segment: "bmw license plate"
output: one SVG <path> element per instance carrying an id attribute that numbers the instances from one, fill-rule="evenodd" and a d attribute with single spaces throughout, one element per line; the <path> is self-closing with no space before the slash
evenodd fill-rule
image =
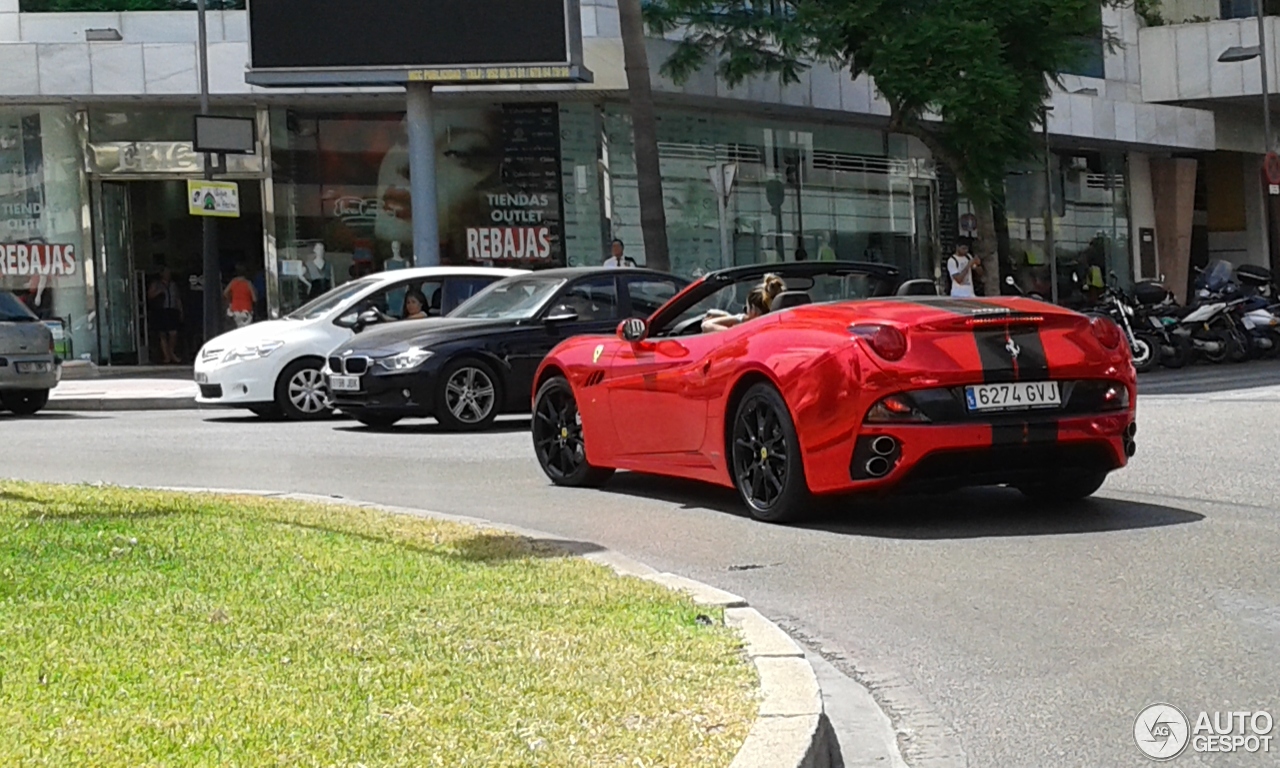
<path id="1" fill-rule="evenodd" d="M 28 373 L 35 374 L 50 373 L 52 369 L 52 364 L 48 362 L 18 362 L 15 367 L 18 373 Z"/>
<path id="2" fill-rule="evenodd" d="M 356 376 L 336 376 L 329 376 L 329 387 L 331 391 L 338 392 L 355 392 L 360 390 L 360 377 Z"/>
<path id="3" fill-rule="evenodd" d="M 1061 396 L 1059 382 L 1021 382 L 971 386 L 966 388 L 966 398 L 969 411 L 1005 411 L 1061 407 Z"/>

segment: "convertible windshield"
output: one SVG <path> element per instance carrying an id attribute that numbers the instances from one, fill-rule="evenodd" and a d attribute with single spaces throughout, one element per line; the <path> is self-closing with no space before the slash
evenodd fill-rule
<path id="1" fill-rule="evenodd" d="M 458 307 L 449 317 L 454 318 L 523 320 L 532 318 L 546 302 L 565 282 L 565 278 L 532 276 L 501 281 L 490 286 Z"/>
<path id="2" fill-rule="evenodd" d="M 330 313 L 357 295 L 375 285 L 377 280 L 364 279 L 351 282 L 338 287 L 313 300 L 287 316 L 289 320 L 308 320 L 317 319 Z"/>
<path id="3" fill-rule="evenodd" d="M 33 322 L 38 319 L 24 304 L 11 293 L 7 291 L 0 291 L 0 322 Z"/>

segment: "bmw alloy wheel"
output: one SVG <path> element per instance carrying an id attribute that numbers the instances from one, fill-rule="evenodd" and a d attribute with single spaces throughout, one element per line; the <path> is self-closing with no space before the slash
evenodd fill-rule
<path id="1" fill-rule="evenodd" d="M 484 422 L 496 406 L 496 388 L 488 373 L 476 367 L 464 366 L 453 372 L 446 385 L 445 392 L 446 407 L 457 421 L 465 425 L 475 425 Z"/>
<path id="2" fill-rule="evenodd" d="M 322 373 L 317 369 L 308 367 L 298 370 L 290 379 L 288 383 L 288 397 L 290 402 L 298 411 L 306 416 L 314 416 L 322 413 L 329 409 L 329 402 L 328 391 Z"/>

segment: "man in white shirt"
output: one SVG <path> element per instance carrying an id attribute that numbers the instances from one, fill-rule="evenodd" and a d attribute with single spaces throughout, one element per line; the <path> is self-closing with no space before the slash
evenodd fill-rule
<path id="1" fill-rule="evenodd" d="M 611 256 L 604 260 L 603 266 L 607 268 L 632 267 L 636 266 L 634 260 L 624 256 L 624 251 L 625 247 L 623 243 L 619 238 L 612 241 L 611 250 Z"/>
<path id="2" fill-rule="evenodd" d="M 949 274 L 952 284 L 950 293 L 951 297 L 972 298 L 976 296 L 974 288 L 974 274 L 981 274 L 981 262 L 969 252 L 970 246 L 968 240 L 962 240 L 957 244 L 956 253 L 948 259 L 947 265 Z"/>

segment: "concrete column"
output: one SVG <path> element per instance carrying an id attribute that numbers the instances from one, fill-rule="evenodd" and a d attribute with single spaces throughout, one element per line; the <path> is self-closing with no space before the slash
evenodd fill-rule
<path id="1" fill-rule="evenodd" d="M 1140 235 L 1143 229 L 1154 229 L 1156 225 L 1155 205 L 1153 195 L 1150 156 L 1144 153 L 1132 152 L 1128 158 L 1128 188 L 1132 234 L 1131 243 L 1134 278 L 1154 280 L 1159 278 L 1159 242 L 1156 243 L 1156 268 L 1153 274 L 1145 274 L 1142 265 L 1142 241 Z"/>
<path id="2" fill-rule="evenodd" d="M 439 231 L 436 176 L 436 155 L 431 86 L 426 83 L 410 83 L 407 87 L 407 125 L 409 142 L 411 207 L 413 226 L 413 265 L 417 267 L 440 266 Z"/>
<path id="3" fill-rule="evenodd" d="M 1188 285 L 1197 165 L 1197 160 L 1184 158 L 1154 158 L 1150 160 L 1153 198 L 1155 208 L 1156 236 L 1160 271 L 1165 274 L 1167 286 L 1182 304 L 1188 301 Z"/>

